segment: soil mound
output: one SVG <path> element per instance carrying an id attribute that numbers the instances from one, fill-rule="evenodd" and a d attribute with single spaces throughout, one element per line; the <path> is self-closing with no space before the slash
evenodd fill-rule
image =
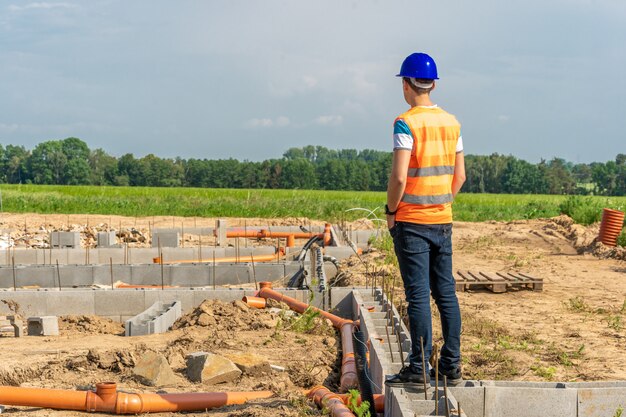
<path id="1" fill-rule="evenodd" d="M 63 334 L 111 334 L 118 335 L 124 333 L 124 325 L 109 319 L 95 316 L 75 315 L 70 315 L 66 316 L 61 316 L 59 322 L 59 331 Z"/>
<path id="2" fill-rule="evenodd" d="M 197 307 L 190 313 L 178 319 L 173 325 L 173 329 L 178 329 L 195 326 L 208 327 L 216 331 L 239 331 L 263 329 L 270 329 L 275 327 L 277 322 L 277 315 L 266 310 L 260 310 L 252 309 L 242 302 L 238 300 L 228 303 L 218 300 L 205 300 L 201 305 Z"/>
<path id="3" fill-rule="evenodd" d="M 587 226 L 580 225 L 574 223 L 573 219 L 565 215 L 562 215 L 549 219 L 549 221 L 543 228 L 546 233 L 557 233 L 569 240 L 580 254 L 584 253 L 588 253 L 600 258 L 606 258 L 622 260 L 626 260 L 626 248 L 618 246 L 614 247 L 606 246 L 598 240 L 599 228 L 598 224 Z"/>

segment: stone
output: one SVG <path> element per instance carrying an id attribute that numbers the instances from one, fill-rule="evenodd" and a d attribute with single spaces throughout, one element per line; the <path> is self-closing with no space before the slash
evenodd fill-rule
<path id="1" fill-rule="evenodd" d="M 269 362 L 263 357 L 252 353 L 242 352 L 244 353 L 236 353 L 228 354 L 227 357 L 246 375 L 255 376 L 259 376 L 270 373 L 271 369 Z"/>
<path id="2" fill-rule="evenodd" d="M 216 384 L 230 382 L 238 378 L 243 373 L 232 361 L 224 357 L 208 352 L 194 352 L 186 357 L 187 367 L 186 373 L 189 380 L 193 382 L 200 382 L 211 385 Z"/>
<path id="3" fill-rule="evenodd" d="M 235 300 L 233 305 L 243 312 L 248 312 L 250 309 L 248 305 L 242 301 L 240 300 Z"/>
<path id="4" fill-rule="evenodd" d="M 201 326 L 206 327 L 217 324 L 216 323 L 216 319 L 213 317 L 205 313 L 201 313 L 198 317 L 197 320 L 197 324 Z"/>
<path id="5" fill-rule="evenodd" d="M 172 386 L 177 384 L 177 379 L 166 358 L 161 354 L 153 352 L 146 352 L 137 362 L 133 371 L 133 376 L 141 383 L 148 386 L 162 387 L 165 386 Z"/>

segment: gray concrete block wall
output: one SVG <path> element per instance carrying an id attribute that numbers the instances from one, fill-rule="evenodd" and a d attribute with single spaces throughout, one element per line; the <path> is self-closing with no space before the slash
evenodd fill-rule
<path id="1" fill-rule="evenodd" d="M 485 417 L 517 417 L 521 416 L 528 417 L 572 417 L 577 416 L 577 390 L 573 389 L 543 388 L 527 388 L 523 389 L 511 387 L 495 387 L 485 386 Z"/>

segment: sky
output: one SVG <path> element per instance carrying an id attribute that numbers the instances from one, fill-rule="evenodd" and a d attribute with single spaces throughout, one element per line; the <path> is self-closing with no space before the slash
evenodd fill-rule
<path id="1" fill-rule="evenodd" d="M 623 119 L 626 108 L 626 3 L 622 0 L 491 0 L 422 2 L 370 0 L 348 1 L 241 0 L 167 1 L 158 0 L 24 1 L 0 0 L 0 144 L 23 145 L 30 150 L 43 141 L 79 137 L 92 149 L 100 148 L 117 157 L 130 152 L 139 158 L 151 153 L 163 158 L 232 158 L 255 161 L 280 157 L 288 148 L 316 145 L 334 149 L 391 150 L 393 120 L 407 109 L 397 74 L 404 57 L 414 52 L 426 52 L 436 60 L 440 77 L 431 99 L 460 120 L 466 155 L 509 154 L 531 162 L 559 157 L 575 163 L 614 160 L 616 153 L 626 153 Z"/>

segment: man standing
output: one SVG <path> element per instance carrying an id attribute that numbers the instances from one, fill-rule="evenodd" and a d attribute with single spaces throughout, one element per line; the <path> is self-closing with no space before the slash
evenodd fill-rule
<path id="1" fill-rule="evenodd" d="M 412 344 L 408 364 L 385 381 L 391 386 L 409 383 L 424 383 L 423 370 L 428 383 L 435 370 L 428 372 L 428 362 L 432 352 L 432 329 L 430 299 L 431 293 L 440 313 L 444 342 L 439 359 L 439 373 L 446 376 L 451 384 L 461 382 L 460 353 L 461 316 L 452 273 L 452 202 L 465 180 L 465 168 L 460 125 L 454 116 L 446 112 L 431 101 L 430 95 L 438 78 L 435 62 L 428 54 L 414 53 L 405 59 L 397 76 L 402 77 L 403 96 L 411 108 L 397 118 L 394 124 L 392 170 L 388 185 L 386 210 L 388 227 L 392 236 L 407 299 L 409 324 Z M 422 342 L 424 349 L 423 355 L 426 363 L 422 361 Z"/>

